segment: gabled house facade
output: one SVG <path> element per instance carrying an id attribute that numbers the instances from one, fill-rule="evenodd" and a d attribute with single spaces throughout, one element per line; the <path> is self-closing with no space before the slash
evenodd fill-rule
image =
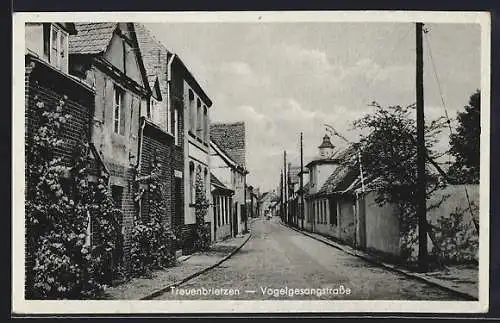
<path id="1" fill-rule="evenodd" d="M 235 221 L 233 223 L 235 231 L 237 235 L 242 233 L 248 229 L 247 216 L 247 205 L 246 176 L 248 173 L 246 166 L 246 147 L 245 126 L 244 122 L 235 122 L 231 123 L 212 123 L 210 126 L 210 138 L 214 144 L 222 150 L 235 164 L 234 172 L 232 172 L 231 183 L 230 187 L 235 191 L 232 202 L 231 208 L 234 210 L 233 217 Z M 213 166 L 214 175 L 218 176 L 216 172 L 217 167 Z"/>
<path id="2" fill-rule="evenodd" d="M 215 217 L 216 229 L 217 232 L 216 237 L 220 238 L 228 229 L 231 236 L 235 236 L 242 232 L 241 226 L 238 217 L 238 213 L 235 198 L 235 194 L 238 189 L 238 183 L 242 182 L 246 172 L 243 166 L 242 166 L 232 159 L 229 154 L 212 140 L 211 141 L 211 154 L 210 158 L 211 162 L 211 171 L 214 177 L 220 181 L 224 186 L 234 192 L 229 196 L 220 196 L 218 201 L 215 195 L 213 195 L 214 199 L 213 201 L 218 213 L 226 214 L 228 218 L 218 222 L 217 216 Z M 227 229 L 223 227 L 227 225 Z"/>
<path id="3" fill-rule="evenodd" d="M 91 141 L 109 173 L 109 185 L 113 198 L 124 214 L 121 222 L 123 239 L 118 243 L 124 245 L 121 249 L 123 253 L 119 258 L 124 260 L 125 268 L 129 265 L 129 254 L 132 228 L 137 209 L 134 199 L 137 171 L 140 166 L 140 113 L 147 107 L 151 94 L 149 84 L 132 23 L 75 23 L 77 34 L 69 37 L 69 73 L 95 89 L 95 108 L 92 116 Z"/>
<path id="4" fill-rule="evenodd" d="M 318 157 L 306 165 L 309 172 L 309 181 L 307 187 L 308 191 L 305 196 L 306 202 L 307 213 L 304 226 L 308 230 L 330 236 L 348 243 L 354 243 L 356 230 L 355 215 L 355 209 L 356 201 L 352 194 L 345 194 L 345 191 L 359 175 L 356 171 L 356 169 L 343 165 L 342 157 L 346 152 L 337 153 L 328 136 L 325 135 L 321 144 L 318 148 L 319 152 Z"/>
<path id="5" fill-rule="evenodd" d="M 162 98 L 161 102 L 155 99 L 151 101 L 150 117 L 158 127 L 173 137 L 170 162 L 172 166 L 173 174 L 171 180 L 171 225 L 179 230 L 178 234 L 182 235 L 182 245 L 178 247 L 185 253 L 191 253 L 194 247 L 195 203 L 196 178 L 198 174 L 202 177 L 205 195 L 212 205 L 209 164 L 209 127 L 210 123 L 209 112 L 212 102 L 178 55 L 170 51 L 150 34 L 143 24 L 135 24 L 142 54 L 144 58 L 146 70 L 156 70 L 156 76 L 150 75 L 150 81 L 156 83 Z M 213 222 L 213 209 L 209 208 L 205 221 L 211 225 L 212 238 L 214 233 Z"/>
<path id="6" fill-rule="evenodd" d="M 171 66 L 173 55 L 159 42 L 151 35 L 144 25 L 136 23 L 134 25 L 151 92 L 151 96 L 147 108 L 141 111 L 141 132 L 144 139 L 141 143 L 141 158 L 142 162 L 141 175 L 147 175 L 150 171 L 150 165 L 155 161 L 160 162 L 162 170 L 162 181 L 164 185 L 164 193 L 167 212 L 163 223 L 168 226 L 178 235 L 184 228 L 184 146 L 181 139 L 182 133 L 182 123 L 183 109 L 176 104 L 177 109 L 174 108 L 173 92 L 170 76 L 172 75 Z M 179 239 L 182 243 L 176 247 L 178 255 L 184 249 L 187 253 L 190 246 L 185 246 L 183 240 Z"/>

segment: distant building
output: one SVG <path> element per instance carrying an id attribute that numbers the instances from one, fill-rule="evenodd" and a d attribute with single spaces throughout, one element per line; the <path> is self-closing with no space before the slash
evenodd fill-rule
<path id="1" fill-rule="evenodd" d="M 235 192 L 232 202 L 232 207 L 235 212 L 233 216 L 236 218 L 236 223 L 237 233 L 240 234 L 248 229 L 247 216 L 246 177 L 248 173 L 246 165 L 246 143 L 245 126 L 244 122 L 234 122 L 232 123 L 212 123 L 210 127 L 210 138 L 217 146 L 225 152 L 229 158 L 235 162 L 239 170 L 233 173 L 234 175 L 231 187 Z M 217 167 L 213 166 L 213 171 L 216 175 Z"/>
<path id="2" fill-rule="evenodd" d="M 354 213 L 355 199 L 349 194 L 345 195 L 343 191 L 347 189 L 352 182 L 358 175 L 356 169 L 352 169 L 341 164 L 341 159 L 331 142 L 329 137 L 325 135 L 321 144 L 318 148 L 319 152 L 318 156 L 306 165 L 309 171 L 309 181 L 307 187 L 306 203 L 307 213 L 304 223 L 305 228 L 309 230 L 331 236 L 344 241 L 353 242 L 355 230 Z"/>
<path id="3" fill-rule="evenodd" d="M 242 232 L 241 220 L 238 217 L 238 202 L 234 196 L 237 190 L 241 190 L 240 186 L 243 182 L 247 172 L 244 167 L 239 164 L 224 150 L 213 140 L 211 142 L 211 154 L 212 192 L 214 207 L 214 219 L 216 234 L 216 239 L 219 240 L 227 235 L 235 236 Z M 229 192 L 223 189 L 231 190 L 232 194 L 221 194 Z M 239 195 L 241 198 L 241 191 Z"/>

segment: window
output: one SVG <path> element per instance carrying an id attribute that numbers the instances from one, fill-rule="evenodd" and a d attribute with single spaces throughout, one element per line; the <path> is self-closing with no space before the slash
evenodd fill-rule
<path id="1" fill-rule="evenodd" d="M 330 224 L 333 225 L 337 226 L 338 225 L 337 214 L 337 209 L 335 201 L 332 199 L 331 198 L 329 202 L 330 216 Z"/>
<path id="2" fill-rule="evenodd" d="M 229 210 L 230 206 L 229 204 L 229 200 L 226 196 L 225 199 L 226 210 L 225 215 L 225 222 L 226 224 L 229 223 Z"/>
<path id="3" fill-rule="evenodd" d="M 125 131 L 125 114 L 123 110 L 123 90 L 115 86 L 114 91 L 113 115 L 113 125 L 114 133 L 121 134 L 119 135 L 124 135 Z"/>
<path id="4" fill-rule="evenodd" d="M 175 145 L 180 145 L 179 135 L 179 111 L 178 109 L 174 109 L 174 135 Z"/>
<path id="5" fill-rule="evenodd" d="M 147 118 L 152 119 L 153 119 L 154 112 L 155 108 L 155 100 L 152 98 L 151 97 L 150 103 L 147 108 L 147 115 L 146 113 Z"/>
<path id="6" fill-rule="evenodd" d="M 50 64 L 62 71 L 67 73 L 68 69 L 68 61 L 67 57 L 68 45 L 68 36 L 66 32 L 54 24 L 45 23 L 43 29 L 44 43 L 44 52 Z"/>
<path id="7" fill-rule="evenodd" d="M 193 204 L 194 204 L 195 194 L 195 183 L 194 168 L 194 164 L 192 163 L 190 163 L 189 175 L 190 175 L 189 179 L 190 183 L 190 203 Z"/>
<path id="8" fill-rule="evenodd" d="M 216 196 L 215 198 L 217 217 L 217 221 L 219 227 L 221 224 L 221 203 L 220 196 Z"/>
<path id="9" fill-rule="evenodd" d="M 190 127 L 189 128 L 192 133 L 194 133 L 195 125 L 195 113 L 194 98 L 194 94 L 191 89 L 188 91 L 189 103 L 189 123 Z"/>
<path id="10" fill-rule="evenodd" d="M 206 106 L 204 106 L 204 111 L 203 115 L 204 121 L 203 134 L 203 138 L 206 143 L 208 143 L 208 136 L 209 130 L 208 132 L 209 127 L 208 122 L 208 110 Z"/>
<path id="11" fill-rule="evenodd" d="M 202 120 L 201 106 L 201 102 L 198 98 L 197 102 L 196 115 L 196 123 L 197 121 L 196 128 L 196 136 L 201 139 L 202 129 L 203 131 Z"/>

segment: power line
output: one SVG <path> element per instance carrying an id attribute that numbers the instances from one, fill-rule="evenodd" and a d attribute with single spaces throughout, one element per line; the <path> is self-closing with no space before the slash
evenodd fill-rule
<path id="1" fill-rule="evenodd" d="M 434 74 L 438 88 L 439 93 L 447 122 L 450 131 L 450 135 L 453 135 L 453 130 L 451 126 L 451 122 L 447 110 L 447 108 L 442 91 L 441 84 L 438 75 L 435 63 L 432 55 L 432 51 L 430 41 L 427 35 L 429 31 L 425 29 L 424 34 L 428 47 L 429 51 L 429 55 L 433 69 Z M 479 234 L 479 227 L 475 220 L 472 209 L 472 207 L 468 191 L 466 184 L 462 184 L 464 188 L 468 204 L 471 217 L 476 230 Z"/>

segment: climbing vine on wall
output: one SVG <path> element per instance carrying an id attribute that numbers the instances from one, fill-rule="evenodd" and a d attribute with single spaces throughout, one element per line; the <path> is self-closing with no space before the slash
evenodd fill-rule
<path id="1" fill-rule="evenodd" d="M 149 175 L 137 178 L 137 182 L 147 185 L 147 188 L 139 190 L 136 196 L 136 201 L 139 202 L 145 199 L 147 200 L 147 214 L 139 214 L 135 217 L 132 235 L 131 259 L 132 273 L 135 277 L 150 276 L 153 270 L 173 266 L 176 262 L 175 252 L 176 236 L 173 229 L 164 220 L 167 215 L 167 207 L 164 196 L 164 185 L 161 179 L 161 164 L 155 160 L 153 161 L 152 170 Z"/>
<path id="2" fill-rule="evenodd" d="M 206 250 L 210 248 L 211 235 L 210 228 L 209 224 L 205 222 L 205 218 L 208 211 L 209 204 L 209 200 L 206 198 L 205 187 L 202 176 L 199 170 L 196 175 L 195 198 L 195 212 L 196 216 L 195 229 L 195 233 L 194 248 L 197 250 Z"/>
<path id="3" fill-rule="evenodd" d="M 26 260 L 27 274 L 26 281 L 27 297 L 38 299 L 74 299 L 98 296 L 111 281 L 113 272 L 112 263 L 107 261 L 107 255 L 114 252 L 116 236 L 119 231 L 116 218 L 119 211 L 114 209 L 106 187 L 101 184 L 89 185 L 88 179 L 89 167 L 88 140 L 83 140 L 73 154 L 72 167 L 65 166 L 62 159 L 57 157 L 56 151 L 63 147 L 62 128 L 71 115 L 63 114 L 66 106 L 65 100 L 60 100 L 56 105 L 45 104 L 35 96 L 33 106 L 28 110 L 32 131 L 27 137 L 26 144 L 27 165 L 26 170 L 26 239 L 27 245 Z M 90 231 L 100 238 L 93 241 L 90 237 Z M 89 225 L 89 221 L 93 221 L 93 225 Z"/>

